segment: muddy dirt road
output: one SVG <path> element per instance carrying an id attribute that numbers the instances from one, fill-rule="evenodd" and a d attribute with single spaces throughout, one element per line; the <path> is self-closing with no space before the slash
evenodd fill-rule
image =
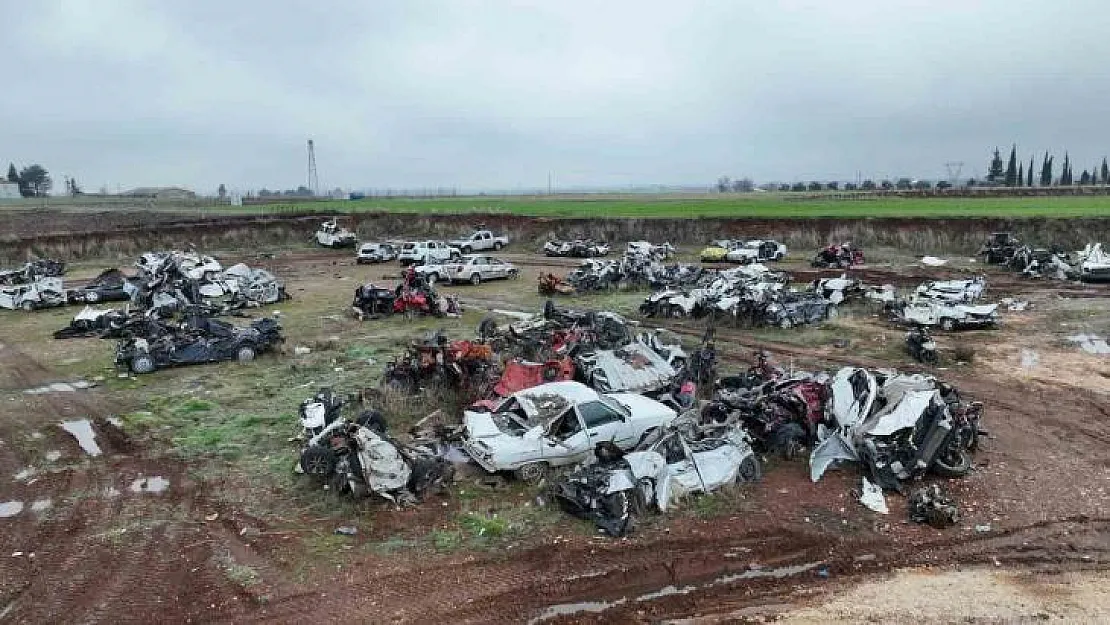
<path id="1" fill-rule="evenodd" d="M 25 336 L 0 328 L 0 622 L 179 623 L 221 622 L 576 623 L 666 622 L 713 623 L 781 615 L 786 622 L 853 622 L 877 615 L 883 620 L 960 620 L 968 616 L 1041 619 L 1040 614 L 1098 620 L 1099 587 L 1110 557 L 1110 396 L 1088 381 L 1108 378 L 1106 363 L 1079 356 L 1072 376 L 1021 368 L 1005 344 L 1025 339 L 1047 356 L 1067 349 L 1035 335 L 1052 299 L 1061 294 L 1105 308 L 1110 301 L 1106 288 L 1036 283 L 992 275 L 991 296 L 1023 296 L 1045 304 L 994 334 L 970 333 L 979 353 L 975 363 L 939 372 L 985 406 L 989 437 L 969 478 L 945 483 L 960 503 L 963 517 L 958 526 L 942 531 L 906 522 L 905 499 L 888 494 L 889 516 L 878 516 L 856 503 L 859 475 L 850 468 L 831 472 L 814 485 L 803 462 L 771 461 L 760 484 L 722 497 L 722 506 L 704 514 L 678 513 L 646 522 L 628 539 L 614 540 L 561 526 L 488 550 L 385 552 L 352 540 L 350 558 L 304 577 L 290 562 L 292 539 L 333 531 L 310 516 L 269 524 L 212 495 L 225 485 L 144 440 L 134 440 L 106 419 L 132 407 L 120 404 L 107 379 L 92 389 L 32 394 L 23 391 L 71 379 L 64 362 L 46 356 Z M 901 567 L 986 588 L 1001 570 L 1017 589 L 1036 600 L 983 615 L 974 603 L 914 610 L 913 585 L 886 574 Z M 884 360 L 862 350 L 803 345 L 719 327 L 717 342 L 731 366 L 742 366 L 752 349 L 766 349 L 801 366 L 884 365 Z M 289 254 L 267 261 L 267 266 L 286 278 L 294 295 L 322 277 L 347 277 L 333 287 L 337 303 L 346 300 L 357 281 L 395 273 L 395 267 L 356 267 L 346 255 L 314 251 Z M 566 272 L 569 262 L 512 254 L 525 273 L 519 282 L 449 288 L 485 307 L 536 305 L 535 278 L 541 271 Z M 909 272 L 874 270 L 867 278 L 906 285 L 948 273 L 917 268 Z M 1037 590 L 1061 574 L 1091 593 L 1057 600 Z M 59 424 L 88 419 L 99 454 L 93 455 Z M 667 322 L 672 329 L 696 339 L 703 329 L 694 323 Z M 873 613 L 844 603 L 850 597 L 872 597 Z M 438 521 L 420 514 L 402 518 L 433 531 Z M 863 333 L 882 321 L 862 318 Z M 1092 612 L 1068 611 L 1078 601 Z"/>

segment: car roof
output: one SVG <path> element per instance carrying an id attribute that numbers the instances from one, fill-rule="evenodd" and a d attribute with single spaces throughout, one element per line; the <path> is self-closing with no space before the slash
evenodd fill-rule
<path id="1" fill-rule="evenodd" d="M 557 395 L 566 399 L 574 404 L 578 404 L 597 399 L 600 395 L 597 391 L 577 381 L 560 381 L 542 384 L 516 392 L 513 396 L 520 397 L 535 398 L 550 395 Z"/>

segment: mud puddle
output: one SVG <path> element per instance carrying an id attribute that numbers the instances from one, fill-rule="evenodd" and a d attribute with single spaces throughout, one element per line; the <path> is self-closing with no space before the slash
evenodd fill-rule
<path id="1" fill-rule="evenodd" d="M 6 502 L 0 502 L 0 518 L 9 518 L 17 515 L 23 511 L 24 507 L 24 503 L 20 501 L 8 501 Z"/>
<path id="2" fill-rule="evenodd" d="M 167 490 L 170 484 L 169 480 L 159 476 L 141 477 L 134 480 L 129 487 L 130 491 L 136 493 L 145 493 L 158 494 Z"/>
<path id="3" fill-rule="evenodd" d="M 624 597 L 608 601 L 590 601 L 558 604 L 546 607 L 539 615 L 529 621 L 529 625 L 534 625 L 550 619 L 588 613 L 599 614 L 612 608 L 630 603 L 639 603 L 676 595 L 684 595 L 693 592 L 737 583 L 748 579 L 767 578 L 780 579 L 800 574 L 816 568 L 822 564 L 820 561 L 769 569 L 753 569 L 739 573 L 723 575 L 705 583 L 680 586 L 670 585 L 633 597 Z"/>

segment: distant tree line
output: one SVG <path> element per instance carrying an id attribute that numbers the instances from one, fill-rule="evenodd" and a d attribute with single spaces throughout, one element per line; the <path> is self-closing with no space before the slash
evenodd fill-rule
<path id="1" fill-rule="evenodd" d="M 53 181 L 47 170 L 39 164 L 33 164 L 18 170 L 14 163 L 10 163 L 5 180 L 10 183 L 17 183 L 20 194 L 24 197 L 46 197 L 53 187 Z M 77 195 L 82 191 L 75 180 L 67 177 L 65 180 L 66 194 Z"/>
<path id="2" fill-rule="evenodd" d="M 1077 181 L 1075 177 L 1070 156 L 1066 151 L 1059 176 L 1055 176 L 1055 157 L 1046 151 L 1043 158 L 1039 174 L 1036 179 L 1037 184 L 1042 187 L 1055 186 L 1070 186 L 1076 184 L 1083 185 L 1110 184 L 1110 167 L 1105 156 L 1101 164 L 1082 171 Z M 1024 170 L 1024 163 L 1017 163 L 1016 144 L 1013 144 L 1008 162 L 1004 167 L 999 149 L 995 148 L 988 166 L 988 173 L 985 180 L 988 185 L 1014 187 L 1034 187 L 1034 156 L 1030 157 L 1028 170 Z"/>

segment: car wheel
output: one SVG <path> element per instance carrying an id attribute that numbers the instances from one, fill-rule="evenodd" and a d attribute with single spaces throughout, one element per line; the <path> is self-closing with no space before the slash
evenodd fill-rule
<path id="1" fill-rule="evenodd" d="M 511 279 L 517 279 L 520 277 L 520 273 L 518 269 L 513 269 L 509 271 L 508 276 Z"/>
<path id="2" fill-rule="evenodd" d="M 468 254 L 472 253 L 472 248 L 469 246 L 465 246 L 461 248 L 462 253 L 464 254 Z"/>
<path id="3" fill-rule="evenodd" d="M 781 261 L 784 257 L 782 252 L 776 252 L 774 259 L 775 262 Z"/>
<path id="4" fill-rule="evenodd" d="M 793 327 L 794 323 L 790 318 L 784 318 L 779 324 L 781 328 L 788 329 Z"/>
<path id="5" fill-rule="evenodd" d="M 475 273 L 471 275 L 470 280 L 471 284 L 477 286 L 481 284 L 482 279 L 479 273 Z"/>
<path id="6" fill-rule="evenodd" d="M 431 287 L 435 285 L 439 279 L 438 273 L 432 273 L 425 277 L 427 282 Z"/>
<path id="7" fill-rule="evenodd" d="M 22 302 L 20 306 L 22 310 L 27 312 L 31 312 L 35 310 L 35 304 L 31 301 L 27 300 Z"/>
<path id="8" fill-rule="evenodd" d="M 256 353 L 255 348 L 248 346 L 244 346 L 239 349 L 237 353 L 237 358 L 238 362 L 243 363 L 251 362 L 255 359 Z"/>
<path id="9" fill-rule="evenodd" d="M 536 484 L 545 478 L 548 472 L 548 465 L 543 462 L 534 462 L 523 465 L 514 472 L 515 477 L 521 481 L 530 484 Z"/>
<path id="10" fill-rule="evenodd" d="M 321 479 L 326 478 L 333 473 L 335 467 L 336 461 L 335 453 L 329 448 L 319 445 L 311 445 L 302 452 L 300 459 L 300 465 L 305 474 Z"/>
<path id="11" fill-rule="evenodd" d="M 495 251 L 500 251 L 503 247 L 502 243 L 498 241 L 494 243 L 494 247 L 493 245 Z"/>
<path id="12" fill-rule="evenodd" d="M 754 454 L 749 454 L 739 465 L 738 471 L 736 479 L 737 483 L 746 483 L 758 481 L 761 477 L 761 468 L 758 460 Z"/>
<path id="13" fill-rule="evenodd" d="M 836 319 L 839 315 L 838 307 L 834 305 L 831 305 L 826 308 L 826 319 L 833 320 L 831 319 Z"/>
<path id="14" fill-rule="evenodd" d="M 955 323 L 953 319 L 949 318 L 943 318 L 940 322 L 940 326 L 943 330 L 947 331 L 951 331 L 955 329 Z"/>
<path id="15" fill-rule="evenodd" d="M 95 291 L 87 291 L 85 294 L 85 302 L 90 303 L 95 303 L 99 301 L 100 297 L 99 293 Z"/>
<path id="16" fill-rule="evenodd" d="M 934 473 L 942 477 L 951 478 L 957 478 L 965 476 L 970 472 L 972 465 L 972 460 L 970 455 L 966 449 L 958 448 L 940 452 L 937 457 L 932 468 Z"/>
<path id="17" fill-rule="evenodd" d="M 155 368 L 155 365 L 152 357 L 146 353 L 135 357 L 131 360 L 130 367 L 133 373 L 140 374 L 145 374 L 153 372 Z"/>

